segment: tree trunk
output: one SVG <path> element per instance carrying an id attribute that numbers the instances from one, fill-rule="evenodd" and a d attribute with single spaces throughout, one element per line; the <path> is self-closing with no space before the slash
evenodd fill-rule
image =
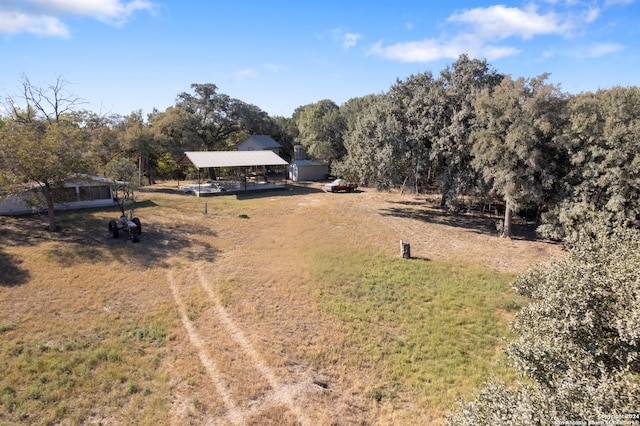
<path id="1" fill-rule="evenodd" d="M 145 168 L 147 173 L 149 185 L 153 185 L 156 183 L 154 174 L 150 159 L 147 155 L 147 157 L 145 157 Z"/>
<path id="2" fill-rule="evenodd" d="M 43 190 L 43 194 L 45 198 L 47 206 L 48 213 L 49 229 L 50 232 L 57 232 L 57 226 L 55 216 L 55 210 L 54 205 L 53 196 L 50 190 L 46 186 Z"/>
<path id="3" fill-rule="evenodd" d="M 208 168 L 209 179 L 213 181 L 217 180 L 216 179 L 216 177 L 215 168 L 213 167 L 209 167 L 211 168 Z"/>
<path id="4" fill-rule="evenodd" d="M 512 213 L 510 203 L 507 198 L 506 200 L 505 198 L 505 212 L 503 228 L 501 237 L 506 238 L 510 238 L 511 234 L 511 221 Z"/>
<path id="5" fill-rule="evenodd" d="M 143 169 L 142 162 L 143 164 L 142 156 L 139 156 L 138 161 L 138 184 L 142 186 L 144 184 L 143 179 Z"/>
<path id="6" fill-rule="evenodd" d="M 400 195 L 403 195 L 406 183 L 409 177 L 408 175 L 407 178 L 406 176 L 401 187 L 401 190 Z"/>

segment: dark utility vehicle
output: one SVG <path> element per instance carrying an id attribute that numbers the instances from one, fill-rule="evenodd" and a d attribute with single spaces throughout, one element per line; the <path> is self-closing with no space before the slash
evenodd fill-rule
<path id="1" fill-rule="evenodd" d="M 120 218 L 120 226 L 115 219 L 110 220 L 108 226 L 109 233 L 111 234 L 112 238 L 118 238 L 121 230 L 125 232 L 133 243 L 138 243 L 140 234 L 142 230 L 141 225 L 139 218 L 135 217 L 128 219 L 126 215 L 123 214 Z"/>

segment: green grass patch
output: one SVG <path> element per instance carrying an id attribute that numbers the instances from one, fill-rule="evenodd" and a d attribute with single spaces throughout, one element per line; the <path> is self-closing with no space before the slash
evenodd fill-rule
<path id="1" fill-rule="evenodd" d="M 145 407 L 156 407 L 160 398 L 166 406 L 168 383 L 163 382 L 163 375 L 156 373 L 159 361 L 166 353 L 164 342 L 167 335 L 163 325 L 151 323 L 131 327 L 127 330 L 112 329 L 109 333 L 72 337 L 57 337 L 50 333 L 46 341 L 29 337 L 4 341 L 0 347 L 0 424 L 56 424 L 71 421 L 72 425 L 86 423 L 93 414 L 95 406 L 107 406 L 125 409 L 133 403 L 132 398 L 147 398 L 146 402 L 135 401 L 146 412 Z M 163 421 L 164 412 L 158 419 L 150 410 L 142 416 L 152 424 L 154 420 Z"/>
<path id="2" fill-rule="evenodd" d="M 164 326 L 160 324 L 151 324 L 147 325 L 138 326 L 140 325 L 133 326 L 129 329 L 129 333 L 139 341 L 146 341 L 154 344 L 158 346 L 162 346 L 167 336 L 167 332 Z"/>
<path id="3" fill-rule="evenodd" d="M 514 294 L 509 284 L 515 275 L 498 273 L 490 269 L 458 263 L 448 263 L 391 258 L 387 256 L 352 253 L 318 253 L 313 257 L 315 280 L 321 284 L 316 293 L 324 309 L 346 323 L 351 332 L 348 342 L 349 363 L 366 371 L 372 383 L 366 396 L 377 401 L 396 397 L 400 392 L 421 393 L 429 405 L 445 409 L 459 397 L 467 398 L 492 374 L 510 381 L 513 373 L 498 365 L 497 359 L 501 357 L 502 338 L 511 336 L 508 326 L 509 318 L 526 301 Z"/>
<path id="4" fill-rule="evenodd" d="M 13 323 L 0 324 L 0 333 L 2 333 L 16 329 L 15 328 L 15 324 Z"/>

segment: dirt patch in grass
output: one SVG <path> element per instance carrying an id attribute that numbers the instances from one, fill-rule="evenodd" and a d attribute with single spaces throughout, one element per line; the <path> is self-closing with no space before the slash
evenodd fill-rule
<path id="1" fill-rule="evenodd" d="M 365 277 L 368 259 L 398 259 L 400 239 L 411 243 L 412 262 L 452 262 L 514 275 L 563 254 L 560 245 L 530 239 L 531 227 L 518 223 L 514 239 L 497 239 L 496 218 L 476 213 L 452 214 L 435 208 L 422 197 L 365 190 L 351 194 L 324 194 L 321 184 L 291 185 L 287 190 L 234 196 L 199 198 L 180 194 L 175 183 L 167 183 L 139 193 L 140 206 L 136 211 L 144 226 L 140 244 L 108 237 L 107 220 L 118 216 L 116 210 L 91 210 L 61 214 L 61 232 L 46 233 L 44 217 L 0 218 L 0 335 L 2 339 L 1 364 L 16 371 L 0 371 L 0 417 L 10 422 L 85 422 L 163 424 L 348 424 L 438 423 L 449 408 L 443 405 L 429 406 L 419 395 L 428 391 L 387 384 L 373 364 L 363 369 L 353 325 L 327 307 L 318 292 L 331 286 L 318 273 L 318 256 L 325 254 L 358 262 L 359 277 Z M 511 318 L 510 308 L 498 308 L 495 317 L 504 324 Z M 52 383 L 62 378 L 74 379 L 61 382 L 67 398 L 62 400 Z M 397 329 L 383 329 L 381 336 L 395 336 Z M 67 352 L 73 355 L 75 362 L 61 362 Z M 56 367 L 48 374 L 47 364 Z"/>

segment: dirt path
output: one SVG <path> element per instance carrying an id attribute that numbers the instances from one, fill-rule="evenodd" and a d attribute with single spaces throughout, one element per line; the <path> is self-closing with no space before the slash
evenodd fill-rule
<path id="1" fill-rule="evenodd" d="M 215 284 L 211 278 L 207 278 L 204 271 L 204 266 L 200 266 L 198 270 L 200 284 L 208 295 L 210 300 L 214 305 L 214 309 L 218 319 L 227 333 L 245 354 L 251 359 L 252 365 L 268 382 L 271 388 L 270 393 L 270 397 L 264 398 L 262 402 L 255 403 L 252 412 L 256 415 L 256 407 L 264 406 L 266 404 L 284 403 L 287 407 L 295 416 L 298 422 L 303 425 L 311 425 L 312 423 L 302 409 L 294 403 L 294 393 L 300 393 L 309 383 L 305 381 L 287 385 L 283 384 L 284 380 L 277 376 L 274 370 L 271 369 L 256 350 L 250 341 L 240 328 L 239 328 L 221 303 L 213 288 Z"/>
<path id="2" fill-rule="evenodd" d="M 311 417 L 314 413 L 306 412 L 303 405 L 296 403 L 308 394 L 322 391 L 309 374 L 303 371 L 297 373 L 292 382 L 291 376 L 284 377 L 268 364 L 221 302 L 215 290 L 215 272 L 205 264 L 195 266 L 200 287 L 205 291 L 212 309 L 205 321 L 209 324 L 215 322 L 222 327 L 228 344 L 232 343 L 232 350 L 243 355 L 248 361 L 248 368 L 256 371 L 270 385 L 257 397 L 245 398 L 234 393 L 230 381 L 226 379 L 220 367 L 216 364 L 205 335 L 206 331 L 200 331 L 190 318 L 189 310 L 181 295 L 180 285 L 174 277 L 173 268 L 167 272 L 167 279 L 177 306 L 181 322 L 197 355 L 217 393 L 224 403 L 225 411 L 224 416 L 209 416 L 207 423 L 218 424 L 228 422 L 238 425 L 247 424 L 248 420 L 260 417 L 262 412 L 281 406 L 294 417 L 296 425 L 314 425 Z M 194 266 L 185 265 L 186 269 Z"/>
<path id="3" fill-rule="evenodd" d="M 242 424 L 242 414 L 233 401 L 230 393 L 222 377 L 198 332 L 188 317 L 187 308 L 180 295 L 180 290 L 174 278 L 171 270 L 168 270 L 167 277 L 171 290 L 179 312 L 181 322 L 189 336 L 189 340 L 197 351 L 200 361 L 205 368 L 213 385 L 214 385 L 219 395 L 222 399 L 227 410 L 227 418 L 234 424 Z"/>

